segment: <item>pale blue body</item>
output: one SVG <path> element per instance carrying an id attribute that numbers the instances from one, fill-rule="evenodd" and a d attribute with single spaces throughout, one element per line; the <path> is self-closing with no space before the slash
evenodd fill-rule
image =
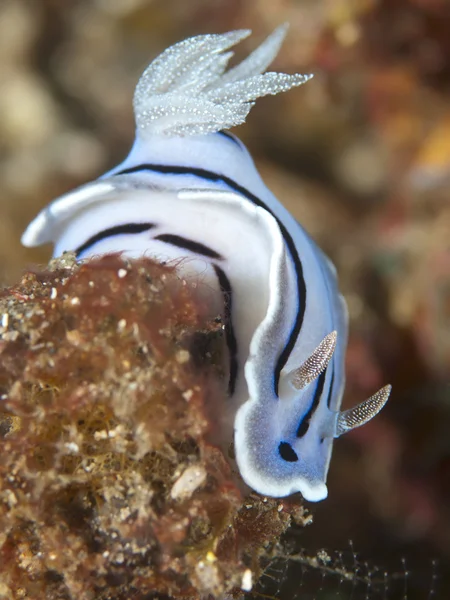
<path id="1" fill-rule="evenodd" d="M 89 184 L 84 200 L 71 202 L 71 194 L 58 200 L 47 208 L 42 216 L 51 227 L 50 237 L 55 243 L 55 256 L 67 250 L 75 250 L 100 231 L 126 223 L 157 222 L 159 226 L 143 233 L 116 235 L 101 240 L 80 254 L 80 258 L 120 250 L 131 256 L 147 254 L 166 260 L 197 254 L 152 239 L 159 233 L 177 234 L 201 243 L 225 257 L 221 265 L 232 286 L 234 298 L 232 314 L 233 326 L 238 343 L 238 372 L 230 409 L 230 421 L 234 420 L 236 456 L 244 478 L 252 488 L 268 495 L 278 496 L 300 491 L 311 500 L 320 499 L 326 495 L 325 481 L 332 449 L 331 423 L 339 410 L 344 382 L 344 357 L 347 335 L 346 310 L 337 288 L 334 269 L 328 260 L 292 216 L 267 188 L 261 179 L 247 150 L 239 141 L 219 133 L 185 139 L 156 137 L 150 142 L 136 142 L 125 161 L 99 179 L 118 189 L 98 198 L 95 184 Z M 269 244 L 263 235 L 246 239 L 246 223 L 240 206 L 231 214 L 229 207 L 224 208 L 220 193 L 238 198 L 239 202 L 254 210 L 255 204 L 247 195 L 257 198 L 285 228 L 291 237 L 301 264 L 306 300 L 299 297 L 297 276 L 291 252 L 280 233 L 286 256 L 279 261 L 285 271 L 275 289 L 269 283 Z M 326 335 L 334 330 L 338 332 L 336 350 L 325 372 L 322 392 L 306 433 L 300 438 L 295 434 L 310 409 L 321 382 L 320 377 L 300 392 L 283 383 L 283 376 L 303 363 Z M 280 373 L 276 374 L 276 365 L 295 327 L 298 311 L 304 311 L 301 327 Z M 171 197 L 182 190 L 202 191 L 210 199 L 200 209 L 201 217 L 196 213 L 195 202 Z M 214 286 L 214 273 L 205 269 L 205 263 L 218 262 L 204 257 L 197 257 L 199 262 L 189 263 L 189 270 L 201 272 L 203 280 Z M 279 445 L 282 441 L 290 444 L 298 456 L 298 462 L 288 462 L 280 456 Z M 269 300 L 281 295 L 282 302 L 270 320 L 266 318 Z M 249 350 L 256 331 L 263 322 L 267 331 L 260 335 L 257 347 Z M 239 461 L 248 447 L 259 447 L 242 466 Z M 181 167 L 193 172 L 177 174 L 170 172 Z M 136 171 L 141 164 L 154 166 Z M 238 274 L 236 264 L 242 265 L 242 271 Z M 169 172 L 157 172 L 160 166 Z M 38 242 L 47 241 L 42 235 Z"/>
<path id="2" fill-rule="evenodd" d="M 300 491 L 307 500 L 318 501 L 327 496 L 326 479 L 334 438 L 365 423 L 378 413 L 389 397 L 390 385 L 353 409 L 340 412 L 344 381 L 344 357 L 347 340 L 347 317 L 345 304 L 338 290 L 334 267 L 287 210 L 265 186 L 243 144 L 223 130 L 243 122 L 257 97 L 282 92 L 307 81 L 311 76 L 264 72 L 278 51 L 287 29 L 282 25 L 243 62 L 227 71 L 228 49 L 249 34 L 248 30 L 194 37 L 169 48 L 149 65 L 138 83 L 133 101 L 137 127 L 135 145 L 123 163 L 97 180 L 54 200 L 28 227 L 21 240 L 27 247 L 53 241 L 56 256 L 67 250 L 75 251 L 80 259 L 116 251 L 131 257 L 149 256 L 164 262 L 176 260 L 180 276 L 206 297 L 212 314 L 222 311 L 229 363 L 228 396 L 220 443 L 226 450 L 234 438 L 236 461 L 243 480 L 258 493 L 279 498 Z"/>

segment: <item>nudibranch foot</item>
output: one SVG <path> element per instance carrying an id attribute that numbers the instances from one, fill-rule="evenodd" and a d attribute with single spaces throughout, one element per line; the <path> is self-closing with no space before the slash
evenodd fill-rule
<path id="1" fill-rule="evenodd" d="M 365 424 L 378 414 L 388 401 L 392 387 L 391 385 L 386 385 L 373 395 L 353 408 L 340 412 L 337 417 L 334 436 L 336 438 L 352 430 Z"/>

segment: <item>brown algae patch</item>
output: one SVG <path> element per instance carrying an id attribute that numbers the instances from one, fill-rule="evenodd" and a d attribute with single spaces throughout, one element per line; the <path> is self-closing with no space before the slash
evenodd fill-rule
<path id="1" fill-rule="evenodd" d="M 19 284 L 0 293 L 0 562 L 1 598 L 31 598 L 93 600 L 134 598 L 138 600 L 161 594 L 173 598 L 238 597 L 255 585 L 264 568 L 277 553 L 279 538 L 300 511 L 281 507 L 280 503 L 253 495 L 245 499 L 236 485 L 237 476 L 215 443 L 226 403 L 226 349 L 220 315 L 212 316 L 204 298 L 178 275 L 175 266 L 164 266 L 150 260 L 127 261 L 113 255 L 78 265 L 70 254 L 51 262 L 47 270 L 26 273 Z"/>

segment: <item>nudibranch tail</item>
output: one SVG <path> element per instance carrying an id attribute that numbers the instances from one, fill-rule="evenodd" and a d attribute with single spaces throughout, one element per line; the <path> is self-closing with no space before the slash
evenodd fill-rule
<path id="1" fill-rule="evenodd" d="M 387 402 L 391 393 L 392 385 L 386 385 L 372 396 L 355 407 L 338 413 L 335 429 L 334 437 L 338 437 L 346 433 L 351 430 L 361 426 L 365 424 L 378 414 Z"/>
<path id="2" fill-rule="evenodd" d="M 337 331 L 333 331 L 325 337 L 310 356 L 300 367 L 291 372 L 288 376 L 291 384 L 295 389 L 300 390 L 313 381 L 325 370 L 335 351 L 337 339 Z"/>
<path id="3" fill-rule="evenodd" d="M 276 56 L 287 31 L 287 26 L 283 25 L 276 29 L 257 49 L 238 65 L 225 72 L 229 59 L 234 52 L 224 52 L 250 34 L 250 30 L 240 30 L 221 34 L 197 36 L 183 41 L 169 48 L 151 63 L 139 80 L 134 97 L 134 109 L 138 134 L 143 140 L 155 135 L 178 136 L 192 136 L 215 132 L 243 123 L 257 98 L 286 91 L 309 80 L 313 75 L 274 73 L 262 74 Z"/>

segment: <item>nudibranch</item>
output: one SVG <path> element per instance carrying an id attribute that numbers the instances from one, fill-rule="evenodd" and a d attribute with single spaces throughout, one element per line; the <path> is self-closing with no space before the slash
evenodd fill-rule
<path id="1" fill-rule="evenodd" d="M 347 316 L 345 302 L 339 292 L 333 265 L 286 209 L 265 186 L 246 148 L 236 137 L 225 130 L 244 122 L 256 98 L 289 90 L 308 81 L 310 75 L 264 72 L 277 54 L 286 32 L 286 25 L 275 30 L 251 55 L 227 71 L 231 47 L 251 33 L 247 30 L 193 37 L 168 48 L 148 66 L 137 84 L 134 99 L 137 139 L 124 162 L 98 179 L 56 199 L 31 222 L 21 240 L 26 247 L 53 241 L 55 255 L 74 250 L 79 258 L 119 251 L 130 257 L 149 255 L 163 261 L 190 257 L 180 263 L 183 274 L 196 275 L 222 297 L 229 366 L 228 394 L 230 420 L 229 443 L 234 435 L 235 457 L 243 480 L 258 493 L 279 498 L 299 491 L 309 501 L 320 501 L 327 496 L 326 479 L 334 438 L 369 421 L 385 405 L 391 389 L 388 385 L 353 409 L 340 411 L 344 382 L 344 357 L 347 340 Z"/>

